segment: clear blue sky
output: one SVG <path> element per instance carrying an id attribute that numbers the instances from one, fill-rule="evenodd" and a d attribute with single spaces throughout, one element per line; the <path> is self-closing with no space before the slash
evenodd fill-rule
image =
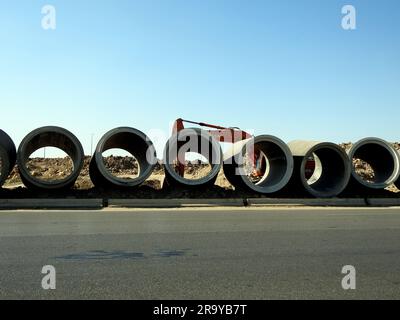
<path id="1" fill-rule="evenodd" d="M 249 0 L 167 0 L 88 1 L 62 0 L 42 1 L 27 0 L 5 1 L 0 2 L 0 92 L 1 128 L 10 134 L 18 145 L 26 133 L 42 125 L 58 125 L 68 128 L 80 138 L 88 154 L 90 150 L 90 135 L 94 132 L 96 142 L 103 133 L 117 126 L 133 126 L 147 133 L 151 128 L 169 131 L 172 120 L 179 117 L 254 130 L 256 134 L 274 134 L 286 141 L 297 139 L 330 140 L 336 142 L 353 141 L 366 136 L 378 136 L 392 141 L 400 139 L 400 0 L 378 0 L 289 0 L 283 1 Z M 41 26 L 41 7 L 46 4 L 54 5 L 57 11 L 57 30 L 45 32 Z M 353 4 L 357 10 L 357 30 L 347 32 L 341 28 L 342 5 Z"/>

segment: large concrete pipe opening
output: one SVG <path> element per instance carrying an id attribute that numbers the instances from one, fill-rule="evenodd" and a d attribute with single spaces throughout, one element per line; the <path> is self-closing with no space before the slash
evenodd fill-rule
<path id="1" fill-rule="evenodd" d="M 262 135 L 254 138 L 235 143 L 230 150 L 225 153 L 223 166 L 225 175 L 229 182 L 236 188 L 249 190 L 264 194 L 268 194 L 276 192 L 282 189 L 289 182 L 293 169 L 293 158 L 291 152 L 288 147 L 283 141 L 276 137 L 267 135 Z"/>
<path id="2" fill-rule="evenodd" d="M 222 166 L 222 151 L 219 142 L 206 131 L 195 128 L 188 128 L 180 131 L 169 139 L 164 150 L 164 165 L 167 185 L 178 185 L 187 187 L 196 186 L 206 186 L 213 185 L 217 178 L 219 172 Z"/>
<path id="3" fill-rule="evenodd" d="M 294 171 L 289 187 L 304 187 L 307 192 L 316 197 L 328 198 L 338 196 L 347 187 L 351 174 L 351 166 L 349 158 L 343 149 L 339 146 L 333 143 L 324 142 L 302 141 L 293 141 L 288 144 L 294 158 Z"/>
<path id="4" fill-rule="evenodd" d="M 27 187 L 51 190 L 60 189 L 71 188 L 78 177 L 83 166 L 84 156 L 84 152 L 81 143 L 72 133 L 65 129 L 53 126 L 48 126 L 37 129 L 28 134 L 23 140 L 19 146 L 17 160 L 22 181 Z M 31 157 L 38 150 L 46 147 L 55 148 L 62 150 L 68 156 L 71 167 L 65 169 L 65 172 L 52 171 L 53 168 L 46 167 L 41 166 L 35 170 Z M 68 162 L 66 158 L 62 159 L 58 157 L 54 162 L 55 164 L 58 160 Z M 41 174 L 42 169 L 48 173 L 44 178 Z M 38 160 L 40 163 L 40 157 Z"/>
<path id="5" fill-rule="evenodd" d="M 151 174 L 157 162 L 156 152 L 152 142 L 144 133 L 136 129 L 127 127 L 119 127 L 108 132 L 102 137 L 98 143 L 90 165 L 90 177 L 95 186 L 100 187 L 119 187 L 126 188 L 135 187 L 143 183 Z M 109 162 L 109 160 L 114 160 L 119 157 L 121 161 L 120 175 L 113 166 L 117 162 L 113 161 Z M 107 152 L 116 150 L 118 153 L 118 149 L 125 152 L 123 157 L 117 154 L 107 156 Z"/>
<path id="6" fill-rule="evenodd" d="M 398 178 L 400 173 L 399 168 L 399 155 L 395 149 L 387 142 L 378 138 L 366 138 L 355 143 L 349 151 L 349 158 L 353 161 L 352 170 L 352 177 L 362 186 L 374 189 L 383 189 L 395 182 Z M 361 169 L 362 168 L 368 168 L 368 173 Z"/>
<path id="7" fill-rule="evenodd" d="M 9 175 L 13 169 L 16 161 L 16 148 L 14 143 L 10 137 L 4 131 L 0 130 L 0 187 L 2 186 Z"/>

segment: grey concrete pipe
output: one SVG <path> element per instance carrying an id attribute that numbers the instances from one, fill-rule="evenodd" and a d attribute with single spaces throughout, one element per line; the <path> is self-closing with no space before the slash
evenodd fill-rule
<path id="1" fill-rule="evenodd" d="M 254 138 L 238 142 L 233 144 L 232 148 L 225 153 L 223 167 L 226 178 L 236 188 L 255 192 L 263 194 L 267 194 L 274 193 L 284 188 L 289 181 L 293 171 L 293 159 L 291 151 L 283 141 L 276 137 L 268 135 L 262 135 Z M 261 179 L 256 182 L 252 180 L 249 174 L 249 159 L 248 155 L 253 153 L 253 150 L 257 150 L 264 156 L 266 163 L 266 167 L 265 172 Z"/>
<path id="2" fill-rule="evenodd" d="M 209 186 L 214 184 L 217 178 L 219 172 L 222 166 L 222 151 L 219 142 L 206 131 L 198 128 L 189 128 L 181 130 L 179 133 L 173 135 L 168 141 L 164 149 L 164 158 L 163 162 L 165 171 L 167 185 L 175 185 L 187 187 Z M 179 156 L 182 156 L 181 163 L 185 161 L 184 156 L 186 152 L 191 152 L 199 154 L 206 158 L 211 167 L 209 172 L 204 176 L 197 179 L 191 179 L 183 177 L 176 171 L 176 162 Z"/>
<path id="3" fill-rule="evenodd" d="M 365 138 L 354 144 L 348 153 L 350 159 L 352 160 L 359 159 L 369 164 L 374 172 L 374 177 L 369 181 L 365 180 L 356 172 L 356 168 L 354 164 L 352 166 L 352 179 L 361 186 L 373 189 L 384 189 L 396 181 L 400 175 L 399 155 L 396 151 L 393 146 L 384 140 L 377 138 Z"/>
<path id="4" fill-rule="evenodd" d="M 1 163 L 0 168 L 0 187 L 2 186 L 9 175 L 13 169 L 16 162 L 16 148 L 14 143 L 10 137 L 4 131 L 0 130 L 0 159 Z"/>
<path id="5" fill-rule="evenodd" d="M 84 160 L 84 152 L 81 143 L 72 133 L 65 129 L 53 126 L 48 126 L 39 128 L 29 133 L 22 141 L 18 150 L 17 160 L 22 182 L 29 188 L 34 188 L 50 190 L 63 189 L 72 188 L 82 169 Z M 36 178 L 31 175 L 27 167 L 27 164 L 31 155 L 36 151 L 45 147 L 53 147 L 61 149 L 70 157 L 73 163 L 73 169 L 71 174 L 62 180 L 41 180 Z"/>
<path id="6" fill-rule="evenodd" d="M 157 162 L 156 152 L 152 141 L 142 132 L 136 129 L 128 127 L 120 127 L 109 131 L 102 137 L 98 143 L 90 164 L 90 177 L 95 186 L 100 187 L 113 187 L 128 188 L 135 187 L 143 183 L 152 173 Z M 127 179 L 114 176 L 107 169 L 103 160 L 103 153 L 111 149 L 121 149 L 127 151 L 137 160 L 139 168 L 138 176 L 132 179 Z"/>
<path id="7" fill-rule="evenodd" d="M 341 147 L 336 144 L 327 142 L 303 141 L 293 141 L 288 144 L 294 158 L 294 171 L 291 179 L 288 185 L 288 190 L 300 190 L 295 188 L 304 188 L 310 194 L 315 197 L 326 198 L 337 196 L 344 191 L 348 184 L 351 174 L 351 166 L 350 161 L 346 153 Z M 306 173 L 307 163 L 313 163 L 313 171 L 309 177 Z"/>

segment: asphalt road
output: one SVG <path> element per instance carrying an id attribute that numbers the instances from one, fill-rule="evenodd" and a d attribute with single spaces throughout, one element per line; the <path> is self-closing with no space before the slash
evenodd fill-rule
<path id="1" fill-rule="evenodd" d="M 44 212 L 25 211 L 21 212 L 0 212 L 0 299 L 9 299 L 168 299 L 373 299 L 400 298 L 400 209 L 194 209 L 190 210 L 168 210 Z M 344 291 L 341 285 L 343 265 L 353 265 L 356 269 L 356 290 Z M 44 265 L 53 265 L 56 269 L 56 290 L 43 290 L 41 284 L 43 275 L 41 271 Z"/>

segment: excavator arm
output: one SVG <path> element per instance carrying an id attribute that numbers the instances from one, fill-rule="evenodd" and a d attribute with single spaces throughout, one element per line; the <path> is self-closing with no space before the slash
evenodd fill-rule
<path id="1" fill-rule="evenodd" d="M 207 131 L 210 135 L 214 137 L 217 141 L 227 143 L 234 143 L 252 138 L 254 136 L 236 127 L 225 127 L 206 123 L 202 122 L 197 122 L 183 119 L 179 118 L 174 122 L 172 134 L 176 134 L 185 129 L 184 123 L 187 123 L 197 125 L 201 127 L 210 128 Z M 265 170 L 265 159 L 261 159 L 260 153 L 255 150 L 249 156 L 252 161 L 253 167 L 254 169 L 251 175 L 256 176 L 261 176 Z M 185 169 L 185 165 L 182 159 L 177 159 L 176 171 L 179 175 L 183 177 Z"/>

